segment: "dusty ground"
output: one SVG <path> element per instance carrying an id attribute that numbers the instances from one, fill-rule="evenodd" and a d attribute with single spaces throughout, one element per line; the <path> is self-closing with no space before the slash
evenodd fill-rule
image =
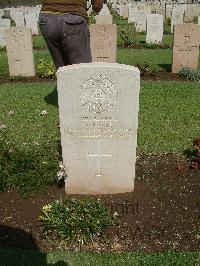
<path id="1" fill-rule="evenodd" d="M 171 154 L 166 155 L 152 156 L 138 158 L 136 170 L 135 189 L 134 193 L 120 194 L 122 195 L 99 196 L 112 213 L 117 212 L 120 216 L 120 225 L 112 228 L 108 233 L 108 238 L 111 243 L 109 246 L 97 242 L 92 246 L 85 247 L 85 249 L 125 251 L 132 250 L 159 251 L 170 250 L 187 250 L 189 251 L 200 250 L 200 199 L 199 195 L 200 187 L 200 170 L 189 169 L 187 160 L 182 156 Z M 12 191 L 0 196 L 0 247 L 37 248 L 44 250 L 54 250 L 58 248 L 58 244 L 43 238 L 41 232 L 37 219 L 40 214 L 42 206 L 56 199 L 65 198 L 64 188 L 59 189 L 51 187 L 47 193 L 41 193 L 33 197 L 25 199 L 14 191 Z"/>

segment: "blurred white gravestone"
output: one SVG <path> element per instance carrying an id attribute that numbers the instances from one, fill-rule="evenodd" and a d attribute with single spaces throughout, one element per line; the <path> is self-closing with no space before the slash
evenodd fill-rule
<path id="1" fill-rule="evenodd" d="M 137 20 L 138 12 L 138 8 L 134 7 L 133 7 L 129 8 L 128 24 L 129 23 L 135 23 Z"/>
<path id="2" fill-rule="evenodd" d="M 92 58 L 92 62 L 107 62 L 114 63 L 116 62 L 117 46 L 117 26 L 114 24 L 110 25 L 106 24 L 108 25 L 94 24 L 96 25 L 90 25 L 90 42 Z"/>
<path id="3" fill-rule="evenodd" d="M 16 26 L 17 27 L 25 27 L 25 24 L 24 13 L 22 12 L 17 11 L 19 12 L 15 12 L 15 20 L 14 18 Z"/>
<path id="4" fill-rule="evenodd" d="M 109 16 L 110 14 L 109 8 L 108 8 L 106 4 L 103 4 L 103 6 L 100 12 L 99 11 L 99 15 L 104 16 Z"/>
<path id="5" fill-rule="evenodd" d="M 138 10 L 137 19 L 135 24 L 136 30 L 136 32 L 146 32 L 146 28 L 147 14 L 148 14 L 147 11 L 143 10 Z"/>
<path id="6" fill-rule="evenodd" d="M 162 42 L 163 34 L 163 16 L 158 14 L 148 14 L 147 17 L 147 31 L 146 42 L 149 43 L 160 43 Z"/>
<path id="7" fill-rule="evenodd" d="M 134 187 L 135 170 L 137 139 L 138 115 L 139 105 L 140 73 L 137 68 L 120 64 L 100 63 L 91 63 L 68 66 L 60 68 L 57 73 L 58 81 L 58 96 L 61 138 L 63 162 L 65 166 L 68 170 L 68 174 L 65 183 L 66 193 L 71 194 L 106 194 L 123 193 L 133 191 Z"/>
<path id="8" fill-rule="evenodd" d="M 0 19 L 0 47 L 4 47 L 6 45 L 5 36 L 5 31 L 11 27 L 11 20 L 9 19 Z"/>
<path id="9" fill-rule="evenodd" d="M 8 61 L 9 67 L 9 71 L 11 76 L 35 76 L 34 60 L 33 53 L 32 37 L 31 30 L 26 28 L 22 28 L 14 27 L 6 31 L 6 46 Z"/>
<path id="10" fill-rule="evenodd" d="M 25 16 L 26 28 L 30 28 L 32 32 L 32 35 L 37 35 L 39 34 L 38 27 L 38 19 L 36 14 L 34 13 L 27 13 L 29 14 L 25 14 Z"/>
<path id="11" fill-rule="evenodd" d="M 174 6 L 172 10 L 171 25 L 171 33 L 173 33 L 173 29 L 174 25 L 181 24 L 183 23 L 185 10 L 186 9 L 186 5 L 177 5 L 179 4 L 175 5 Z"/>

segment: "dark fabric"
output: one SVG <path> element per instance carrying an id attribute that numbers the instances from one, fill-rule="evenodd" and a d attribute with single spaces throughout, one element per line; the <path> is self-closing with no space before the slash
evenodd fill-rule
<path id="1" fill-rule="evenodd" d="M 80 16 L 70 14 L 66 15 L 58 15 L 52 14 L 40 13 L 39 20 L 40 29 L 43 36 L 46 42 L 50 52 L 55 65 L 57 69 L 62 66 L 67 65 L 82 63 L 87 63 L 91 62 L 90 39 L 88 24 L 86 19 Z"/>
<path id="2" fill-rule="evenodd" d="M 59 13 L 64 14 L 68 13 L 82 16 L 83 17 L 87 18 L 87 0 L 43 0 L 43 2 L 42 11 L 46 11 L 54 13 Z"/>

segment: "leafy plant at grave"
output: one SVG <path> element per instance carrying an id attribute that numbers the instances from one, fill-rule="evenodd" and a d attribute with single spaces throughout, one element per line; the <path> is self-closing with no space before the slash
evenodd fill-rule
<path id="1" fill-rule="evenodd" d="M 37 145 L 26 145 L 18 146 L 12 143 L 7 139 L 6 134 L 7 129 L 0 129 L 0 183 L 0 192 L 4 192 L 15 189 L 19 192 L 24 196 L 32 195 L 40 191 L 44 191 L 51 185 L 55 184 L 57 180 L 56 176 L 58 169 L 58 155 L 56 156 L 51 152 L 51 148 L 47 145 L 43 146 Z"/>
<path id="2" fill-rule="evenodd" d="M 195 70 L 191 70 L 193 69 L 187 67 L 183 67 L 183 69 L 182 67 L 178 74 L 183 77 L 187 77 L 185 78 L 196 81 L 200 81 L 200 69 Z"/>
<path id="3" fill-rule="evenodd" d="M 158 43 L 146 43 L 145 46 L 145 48 L 153 49 L 157 49 L 160 48 L 160 44 Z"/>
<path id="4" fill-rule="evenodd" d="M 83 199 L 67 199 L 63 202 L 59 201 L 56 201 L 43 207 L 42 214 L 39 218 L 40 223 L 43 229 L 44 235 L 51 238 L 53 236 L 57 238 L 61 241 L 70 241 L 71 244 L 78 244 L 81 246 L 88 243 L 93 242 L 97 238 L 104 237 L 109 228 L 117 222 L 114 217 L 110 216 L 108 209 L 99 201 L 93 199 L 85 198 Z"/>
<path id="5" fill-rule="evenodd" d="M 171 19 L 169 18 L 166 19 L 166 23 L 169 27 L 171 24 Z"/>
<path id="6" fill-rule="evenodd" d="M 56 76 L 56 70 L 54 65 L 52 61 L 51 60 L 42 58 L 42 59 L 39 60 L 37 68 L 38 68 L 38 75 L 43 78 L 55 78 Z"/>
<path id="7" fill-rule="evenodd" d="M 142 76 L 147 75 L 154 75 L 153 71 L 151 70 L 149 64 L 145 63 L 146 64 L 136 64 L 136 65 L 139 69 Z"/>
<path id="8" fill-rule="evenodd" d="M 97 14 L 93 11 L 92 11 L 88 18 L 88 21 L 89 25 L 97 23 L 96 22 L 96 18 L 95 18 Z"/>
<path id="9" fill-rule="evenodd" d="M 130 46 L 136 43 L 136 33 L 135 24 L 133 23 L 128 23 L 130 24 L 120 25 L 121 27 L 118 28 L 118 32 L 121 37 L 123 41 L 123 45 L 126 46 Z"/>
<path id="10" fill-rule="evenodd" d="M 12 27 L 16 27 L 16 24 L 14 20 L 12 18 L 11 21 L 11 25 Z"/>
<path id="11" fill-rule="evenodd" d="M 184 152 L 184 153 L 190 161 L 190 167 L 193 169 L 200 169 L 200 138 L 198 138 L 193 140 L 193 149 L 189 149 L 185 151 Z"/>
<path id="12" fill-rule="evenodd" d="M 120 16 L 118 12 L 116 12 L 118 11 L 113 8 L 113 4 L 110 0 L 109 2 L 108 0 L 107 5 L 110 12 L 113 17 L 114 20 L 116 21 L 120 19 Z"/>
<path id="13" fill-rule="evenodd" d="M 0 52 L 5 52 L 6 50 L 6 46 L 2 46 L 4 47 L 0 47 Z"/>
<path id="14" fill-rule="evenodd" d="M 28 79 L 28 77 L 19 75 L 17 76 L 11 76 L 9 77 L 9 81 L 13 82 L 20 81 L 24 81 Z"/>

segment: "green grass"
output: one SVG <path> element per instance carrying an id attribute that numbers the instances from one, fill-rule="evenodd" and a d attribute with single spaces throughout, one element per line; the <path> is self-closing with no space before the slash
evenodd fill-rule
<path id="1" fill-rule="evenodd" d="M 39 251 L 6 250 L 0 250 L 0 255 L 1 259 L 0 266 L 16 266 L 16 260 L 18 266 L 43 266 L 47 265 L 51 266 L 55 265 L 60 266 L 75 266 L 79 265 L 84 266 L 119 266 L 123 265 L 134 266 L 153 266 L 157 265 L 162 266 L 200 266 L 200 254 L 197 252 L 176 252 L 154 253 L 142 253 L 138 252 L 120 253 L 96 253 L 92 252 L 88 253 L 84 252 L 57 252 L 43 253 Z"/>
<path id="2" fill-rule="evenodd" d="M 200 119 L 199 108 L 200 104 L 199 91 L 199 82 L 156 82 L 144 81 L 141 83 L 140 104 L 140 113 L 138 139 L 138 153 L 147 153 L 180 152 L 189 147 L 193 138 L 200 134 Z M 40 145 L 47 143 L 51 144 L 54 150 L 59 139 L 59 130 L 57 126 L 58 120 L 58 109 L 55 105 L 55 96 L 52 92 L 56 83 L 34 83 L 22 84 L 18 84 L 3 84 L 0 88 L 0 100 L 3 104 L 1 106 L 0 121 L 7 126 L 7 135 L 10 140 L 21 145 L 24 143 L 32 143 L 36 142 Z M 40 115 L 42 110 L 48 110 L 48 116 L 44 117 Z M 6 115 L 11 109 L 16 113 L 12 116 Z"/>
<path id="3" fill-rule="evenodd" d="M 132 65 L 141 64 L 145 64 L 145 63 L 149 64 L 151 70 L 160 71 L 167 71 L 167 72 L 171 70 L 172 56 L 172 50 L 170 49 L 126 49 L 118 48 L 117 57 L 117 62 L 123 64 Z"/>
<path id="4" fill-rule="evenodd" d="M 33 36 L 33 46 L 35 49 L 40 48 L 45 48 L 43 49 L 47 48 L 46 44 L 42 36 L 41 35 L 39 36 Z"/>
<path id="5" fill-rule="evenodd" d="M 118 48 L 117 53 L 117 62 L 119 63 L 131 65 L 148 63 L 150 66 L 151 70 L 160 71 L 170 71 L 171 69 L 172 55 L 172 50 L 170 49 L 138 49 Z M 7 57 L 5 52 L 1 52 L 0 55 L 0 76 L 9 76 L 9 71 L 8 66 Z M 37 74 L 39 72 L 38 69 L 38 63 L 39 59 L 43 58 L 45 59 L 52 60 L 51 58 L 48 50 L 43 50 L 39 51 L 34 51 L 34 55 Z"/>

